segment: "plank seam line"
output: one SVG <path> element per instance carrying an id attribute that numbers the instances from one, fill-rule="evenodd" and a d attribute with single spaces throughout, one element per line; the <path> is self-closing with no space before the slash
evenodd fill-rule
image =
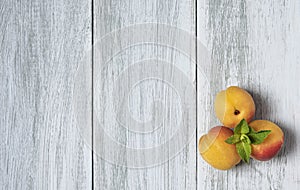
<path id="1" fill-rule="evenodd" d="M 94 190 L 94 0 L 91 0 L 91 43 L 92 47 L 91 60 L 92 63 L 91 67 L 92 73 L 91 79 L 92 77 L 91 85 L 92 89 L 91 98 L 91 121 L 92 119 L 91 124 L 92 124 L 91 127 L 92 127 L 91 132 L 92 132 L 91 136 L 92 144 L 92 151 L 91 149 L 92 158 L 91 162 L 92 168 L 92 190 Z"/>
<path id="2" fill-rule="evenodd" d="M 196 190 L 198 189 L 198 154 L 197 150 L 198 142 L 197 144 L 198 136 L 198 85 L 197 66 L 198 68 L 197 61 L 198 56 L 197 53 L 197 38 L 198 36 L 197 31 L 198 33 L 197 26 L 197 20 L 198 22 L 197 15 L 197 0 L 195 0 L 195 12 L 194 10 L 195 18 L 195 37 L 196 35 L 195 42 L 195 63 L 196 61 L 195 69 L 195 73 L 196 97 L 196 130 L 196 137 L 195 141 L 196 147 L 195 151 L 196 157 L 196 186 L 195 184 Z"/>

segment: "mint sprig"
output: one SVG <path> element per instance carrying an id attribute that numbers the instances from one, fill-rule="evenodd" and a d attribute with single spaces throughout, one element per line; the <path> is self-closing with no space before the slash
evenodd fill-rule
<path id="1" fill-rule="evenodd" d="M 270 134 L 271 130 L 262 130 L 257 132 L 252 128 L 250 127 L 245 119 L 242 119 L 238 125 L 234 128 L 234 134 L 224 141 L 229 144 L 234 144 L 236 145 L 236 149 L 239 155 L 244 162 L 249 163 L 250 159 L 251 151 L 251 144 L 256 144 L 254 145 L 260 144 L 264 141 L 269 134 Z"/>
<path id="2" fill-rule="evenodd" d="M 256 144 L 261 144 L 268 135 L 270 134 L 271 130 L 262 130 L 260 131 L 248 134 L 248 136 L 250 139 L 252 143 L 253 144 L 258 145 Z"/>
<path id="3" fill-rule="evenodd" d="M 236 142 L 236 148 L 238 153 L 244 162 L 249 163 L 250 159 L 251 149 L 251 145 L 247 143 L 242 142 L 238 142 L 237 144 Z"/>

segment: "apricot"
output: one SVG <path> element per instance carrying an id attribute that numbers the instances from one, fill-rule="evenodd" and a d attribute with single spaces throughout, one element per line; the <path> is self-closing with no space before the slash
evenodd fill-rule
<path id="1" fill-rule="evenodd" d="M 275 124 L 272 122 L 265 120 L 256 120 L 249 123 L 249 126 L 253 128 L 255 131 L 266 130 L 271 130 L 271 132 L 261 144 L 257 144 L 257 145 L 252 144 L 252 150 L 251 157 L 257 160 L 264 161 L 270 160 L 272 158 L 279 152 L 283 144 L 284 140 L 284 134 L 280 127 Z"/>
<path id="2" fill-rule="evenodd" d="M 231 128 L 233 128 L 243 119 L 244 119 L 248 122 L 250 122 L 253 117 L 255 113 L 255 104 L 251 95 L 246 91 L 240 88 L 235 86 L 232 86 L 222 91 L 217 94 L 215 100 L 214 108 L 217 118 L 222 122 L 224 126 Z"/>
<path id="3" fill-rule="evenodd" d="M 204 135 L 200 138 L 198 147 L 201 155 L 204 160 L 213 167 L 220 170 L 227 170 L 233 167 L 241 161 L 241 159 L 237 153 L 235 145 L 229 144 L 228 145 L 225 141 L 226 139 L 233 135 L 233 131 L 230 129 L 226 127 L 222 126 L 218 126 L 209 130 L 208 134 Z"/>

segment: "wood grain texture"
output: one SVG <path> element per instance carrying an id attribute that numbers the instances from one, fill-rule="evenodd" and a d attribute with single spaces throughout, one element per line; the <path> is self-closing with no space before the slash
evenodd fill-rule
<path id="1" fill-rule="evenodd" d="M 111 42 L 115 43 L 101 52 L 103 56 L 112 57 L 111 61 L 105 65 L 106 69 L 102 74 L 96 76 L 102 79 L 94 84 L 95 92 L 94 97 L 102 99 L 103 105 L 98 112 L 99 116 L 94 115 L 99 121 L 99 123 L 110 136 L 114 140 L 126 146 L 136 148 L 142 148 L 160 145 L 164 140 L 168 140 L 171 131 L 176 130 L 175 126 L 166 123 L 158 130 L 146 135 L 131 132 L 128 128 L 130 128 L 130 120 L 125 120 L 125 127 L 118 123 L 111 107 L 114 103 L 115 97 L 123 96 L 121 88 L 116 91 L 117 95 L 113 93 L 114 81 L 118 80 L 119 75 L 123 72 L 129 73 L 128 77 L 123 80 L 123 86 L 129 85 L 128 81 L 134 77 L 129 72 L 142 76 L 156 71 L 144 66 L 135 72 L 127 68 L 141 60 L 146 60 L 155 58 L 159 59 L 174 60 L 182 60 L 181 64 L 183 68 L 188 75 L 191 82 L 195 81 L 194 68 L 194 64 L 187 58 L 183 58 L 174 50 L 165 48 L 158 45 L 151 45 L 143 44 L 139 46 L 131 47 L 124 49 L 117 55 L 112 54 L 114 48 L 121 44 L 125 46 L 133 43 L 138 34 L 125 31 L 126 36 L 132 39 L 129 40 L 122 38 L 124 31 L 115 35 Z M 110 163 L 111 160 L 101 159 L 101 156 L 94 154 L 94 189 L 196 189 L 196 161 L 195 156 L 196 152 L 195 139 L 195 135 L 189 146 L 174 158 L 169 160 L 165 163 L 161 163 L 157 166 L 137 168 L 130 168 Z M 124 28 L 131 25 L 143 23 L 165 23 L 186 30 L 194 35 L 195 31 L 195 11 L 194 2 L 189 0 L 177 1 L 170 0 L 166 1 L 110 1 L 100 1 L 96 0 L 94 6 L 94 29 L 95 41 L 100 38 L 117 29 Z M 130 87 L 132 91 L 131 99 L 129 107 L 132 112 L 133 117 L 139 120 L 146 120 L 153 115 L 157 115 L 159 110 L 155 110 L 151 111 L 151 107 L 156 98 L 160 99 L 163 105 L 166 106 L 168 116 L 166 120 L 172 120 L 176 121 L 176 115 L 180 115 L 178 110 L 172 110 L 172 105 L 177 105 L 178 101 L 173 91 L 159 81 L 151 80 L 136 85 L 136 87 Z M 128 153 L 125 149 L 115 156 L 123 158 L 125 166 L 130 162 Z M 143 34 L 148 36 L 159 37 L 155 28 L 153 28 Z M 102 140 L 101 145 L 103 149 L 111 149 L 110 144 Z M 163 73 L 166 78 L 172 74 L 172 70 L 168 69 Z M 147 158 L 143 154 L 135 160 L 146 160 Z M 183 120 L 189 123 L 190 119 L 186 116 Z M 98 64 L 99 59 L 96 59 L 94 64 Z M 98 129 L 94 126 L 94 133 Z M 96 69 L 94 72 L 103 72 Z"/>
<path id="2" fill-rule="evenodd" d="M 76 120 L 73 114 L 73 89 L 76 72 L 80 60 L 85 49 L 91 45 L 91 2 L 87 1 L 33 1 L 1 1 L 0 6 L 0 111 L 0 189 L 91 189 L 91 173 L 92 169 L 91 158 L 91 150 L 85 146 L 75 128 Z"/>
<path id="3" fill-rule="evenodd" d="M 285 144 L 283 149 L 277 157 L 268 162 L 260 162 L 252 160 L 251 165 L 240 164 L 235 168 L 227 172 L 217 171 L 208 166 L 201 158 L 198 159 L 199 167 L 202 172 L 198 172 L 198 189 L 299 189 L 300 184 L 299 167 L 296 160 L 299 159 L 299 132 L 296 122 L 299 117 L 299 82 L 300 78 L 298 74 L 300 70 L 299 65 L 300 60 L 299 55 L 300 48 L 299 41 L 299 11 L 299 2 L 293 1 L 245 1 L 212 1 L 199 3 L 198 12 L 198 36 L 204 36 L 203 40 L 211 52 L 211 56 L 214 62 L 211 66 L 210 80 L 211 88 L 211 96 L 210 103 L 212 103 L 215 93 L 232 85 L 238 85 L 249 91 L 253 96 L 257 106 L 256 119 L 266 119 L 274 122 L 281 126 L 285 134 Z M 211 108 L 210 117 L 206 118 L 210 126 L 205 126 L 198 131 L 206 131 L 211 127 L 219 124 Z M 204 98 L 198 95 L 199 101 Z M 198 115 L 198 119 L 204 116 Z"/>
<path id="4" fill-rule="evenodd" d="M 37 0 L 31 1 L 10 1 L 2 0 L 0 6 L 0 189 L 94 189 L 156 189 L 300 189 L 300 168 L 298 163 L 300 158 L 300 131 L 297 126 L 300 116 L 300 75 L 300 21 L 300 2 L 291 0 L 267 1 L 257 1 L 235 0 L 231 1 L 205 0 L 196 1 L 190 0 L 143 1 L 135 0 L 94 0 L 92 8 L 92 1 L 60 1 L 42 2 Z M 219 123 L 214 114 L 212 107 L 215 94 L 230 85 L 238 85 L 249 91 L 253 96 L 257 107 L 256 118 L 271 120 L 283 128 L 285 135 L 285 145 L 277 157 L 268 162 L 252 161 L 250 165 L 241 164 L 229 171 L 217 171 L 206 164 L 201 158 L 197 150 L 197 142 L 201 135 Z M 189 100 L 190 96 L 178 97 L 178 89 L 171 88 L 164 80 L 171 79 L 174 83 L 176 76 L 172 66 L 163 68 L 159 66 L 160 59 L 174 64 L 176 68 L 180 68 L 191 84 L 197 83 L 197 99 L 192 100 L 197 106 L 197 135 L 192 136 L 189 144 L 179 154 L 163 163 L 157 158 L 157 165 L 149 167 L 131 168 L 132 156 L 124 149 L 115 155 L 121 166 L 110 162 L 115 159 L 103 159 L 96 151 L 92 157 L 91 149 L 92 131 L 94 146 L 110 151 L 114 147 L 99 135 L 99 126 L 116 142 L 135 149 L 156 146 L 169 139 L 178 129 L 178 118 L 188 125 L 193 125 L 193 111 L 182 114 L 179 106 L 181 98 Z M 162 31 L 155 27 L 151 28 L 141 35 L 124 30 L 114 35 L 110 44 L 99 54 L 111 59 L 99 70 L 92 70 L 92 64 L 98 64 L 98 55 L 94 55 L 94 63 L 91 58 L 92 28 L 93 24 L 94 43 L 108 35 L 113 31 L 141 23 L 158 23 L 170 25 L 184 30 L 192 35 L 197 31 L 198 40 L 190 45 L 197 45 L 197 68 L 192 60 L 192 54 L 184 55 L 176 50 L 156 44 L 143 44 L 127 47 L 138 38 L 146 40 L 150 36 L 156 39 L 164 36 L 164 32 L 172 36 L 169 30 Z M 124 125 L 116 119 L 114 107 L 134 76 L 143 76 L 148 74 L 162 73 L 162 80 L 153 80 L 141 81 L 131 88 L 128 98 L 128 108 L 132 117 L 138 121 L 147 121 L 154 116 L 153 133 L 139 134 L 130 130 L 135 123 L 128 118 Z M 151 59 L 157 59 L 156 68 L 147 66 L 129 69 L 132 64 Z M 212 62 L 202 62 L 205 47 L 209 50 Z M 124 72 L 126 77 L 118 90 L 114 89 L 115 83 Z M 148 159 L 145 153 L 133 160 L 140 163 Z M 163 115 L 164 123 L 159 129 L 154 130 L 158 121 Z M 166 150 L 168 157 L 175 145 L 169 143 Z M 114 52 L 117 47 L 126 47 L 116 54 Z M 160 111 L 160 104 L 165 112 Z M 79 132 L 77 127 L 85 130 Z"/>

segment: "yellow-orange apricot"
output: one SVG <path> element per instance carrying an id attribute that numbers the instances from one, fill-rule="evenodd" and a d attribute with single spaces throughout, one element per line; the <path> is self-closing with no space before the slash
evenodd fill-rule
<path id="1" fill-rule="evenodd" d="M 213 167 L 220 170 L 227 170 L 233 167 L 240 162 L 241 159 L 237 153 L 235 145 L 229 144 L 228 144 L 224 141 L 232 135 L 233 135 L 233 131 L 230 129 L 226 127 L 222 126 L 218 126 L 213 128 L 208 132 L 208 134 L 202 136 L 199 141 L 199 147 L 198 147 L 201 155 L 203 159 Z"/>

